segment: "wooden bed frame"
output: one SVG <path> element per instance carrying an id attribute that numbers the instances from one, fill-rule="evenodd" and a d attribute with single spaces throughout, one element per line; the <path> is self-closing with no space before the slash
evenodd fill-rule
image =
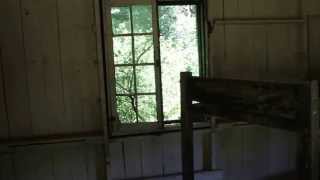
<path id="1" fill-rule="evenodd" d="M 305 82 L 285 82 L 263 81 L 229 80 L 231 79 L 216 79 L 193 77 L 191 73 L 187 72 L 181 72 L 181 94 L 182 160 L 183 180 L 194 180 L 193 165 L 193 122 L 206 121 L 207 117 L 214 119 L 215 124 L 235 122 L 242 122 L 297 132 L 300 136 L 301 149 L 298 157 L 301 163 L 298 164 L 297 170 L 300 178 L 306 180 L 319 180 L 319 160 L 317 142 L 319 131 L 318 102 L 319 91 L 317 81 Z"/>

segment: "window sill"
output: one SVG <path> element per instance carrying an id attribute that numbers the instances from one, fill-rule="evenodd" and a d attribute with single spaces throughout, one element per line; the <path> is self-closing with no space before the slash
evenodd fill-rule
<path id="1" fill-rule="evenodd" d="M 158 135 L 170 133 L 178 132 L 182 129 L 181 128 L 180 124 L 167 124 L 162 128 L 156 123 L 146 123 L 148 124 L 130 125 L 124 125 L 123 127 L 116 131 L 112 133 L 111 138 L 118 138 L 132 136 L 139 136 L 154 135 Z M 207 122 L 196 122 L 198 123 L 194 123 L 193 128 L 195 130 L 206 129 L 210 129 L 211 127 L 211 123 Z"/>

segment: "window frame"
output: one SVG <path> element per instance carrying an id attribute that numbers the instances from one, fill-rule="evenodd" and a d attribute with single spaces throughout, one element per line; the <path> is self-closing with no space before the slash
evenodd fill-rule
<path id="1" fill-rule="evenodd" d="M 118 68 L 119 67 L 132 67 L 133 71 L 134 93 L 131 94 L 135 98 L 137 105 L 137 109 L 139 106 L 138 96 L 153 96 L 156 98 L 156 102 L 158 102 L 156 97 L 159 97 L 158 92 L 162 92 L 158 90 L 157 81 L 158 83 L 160 77 L 157 76 L 159 71 L 158 69 L 157 62 L 157 58 L 158 56 L 156 52 L 155 52 L 158 48 L 155 47 L 155 44 L 157 44 L 156 36 L 155 32 L 157 31 L 156 27 L 155 27 L 152 22 L 152 31 L 151 32 L 143 33 L 138 33 L 134 32 L 133 15 L 133 6 L 138 5 L 149 5 L 152 7 L 152 11 L 153 15 L 151 16 L 155 18 L 153 7 L 151 4 L 127 4 L 123 6 L 122 7 L 129 7 L 130 13 L 131 33 L 123 34 L 114 34 L 112 35 L 112 39 L 119 37 L 130 37 L 132 42 L 131 47 L 133 58 L 133 62 L 132 63 L 124 64 L 119 64 L 113 63 L 114 69 Z M 154 53 L 153 62 L 141 63 L 137 63 L 135 59 L 135 41 L 138 36 L 151 36 L 152 38 L 152 50 Z M 137 79 L 137 73 L 136 69 L 140 67 L 150 67 L 150 66 L 154 68 L 154 77 L 155 88 L 153 92 L 146 92 L 144 93 L 138 92 Z M 160 118 L 159 115 L 159 103 L 156 103 L 156 111 L 157 115 L 156 122 L 143 122 L 145 124 L 149 124 L 153 125 L 157 123 L 159 123 Z M 133 124 L 141 124 L 143 123 L 141 122 L 139 123 L 139 118 L 137 114 L 136 113 L 136 118 L 134 118 L 138 121 L 135 123 L 121 124 L 121 126 L 133 126 Z M 127 94 L 116 93 L 116 98 L 120 96 L 129 97 L 130 94 Z M 113 7 L 121 7 L 117 5 Z M 111 49 L 114 49 L 112 45 Z M 154 19 L 154 18 L 152 20 L 153 23 Z M 113 81 L 116 82 L 116 80 Z M 113 60 L 114 62 L 114 57 Z"/>
<path id="2" fill-rule="evenodd" d="M 187 1 L 175 0 L 105 0 L 104 3 L 105 29 L 106 57 L 105 68 L 106 82 L 107 106 L 107 126 L 110 136 L 124 135 L 126 134 L 147 133 L 169 131 L 180 129 L 180 120 L 174 121 L 164 121 L 162 95 L 161 73 L 160 40 L 159 42 L 160 35 L 159 28 L 158 7 L 162 5 L 196 5 L 197 7 L 198 44 L 199 50 L 199 70 L 200 76 L 207 76 L 207 46 L 206 41 L 207 37 L 206 26 L 206 10 L 204 4 L 206 0 L 191 0 Z M 113 39 L 111 9 L 112 7 L 131 6 L 136 5 L 152 5 L 152 23 L 153 31 L 151 32 L 153 36 L 154 56 L 156 99 L 157 122 L 144 122 L 124 124 L 119 121 L 116 117 L 117 117 L 115 77 L 115 68 L 113 48 Z M 130 32 L 132 36 L 135 32 Z"/>
<path id="3" fill-rule="evenodd" d="M 157 11 L 159 6 L 181 5 L 196 5 L 197 7 L 197 21 L 198 35 L 199 59 L 199 76 L 203 77 L 207 77 L 208 75 L 208 67 L 207 48 L 208 46 L 206 42 L 207 40 L 206 22 L 207 16 L 207 10 L 205 4 L 208 2 L 205 0 L 157 0 Z M 170 126 L 173 124 L 180 124 L 181 120 L 169 120 L 165 121 L 163 118 L 163 126 Z M 161 99 L 163 99 L 163 96 L 161 96 Z M 161 57 L 159 57 L 160 59 L 161 61 Z M 157 14 L 158 16 L 158 11 Z"/>

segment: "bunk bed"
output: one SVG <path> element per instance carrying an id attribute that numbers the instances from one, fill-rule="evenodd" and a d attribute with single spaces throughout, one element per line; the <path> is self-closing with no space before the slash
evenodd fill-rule
<path id="1" fill-rule="evenodd" d="M 291 131 L 298 133 L 300 138 L 299 143 L 301 143 L 299 154 L 299 163 L 297 169 L 300 178 L 306 180 L 319 180 L 319 160 L 317 142 L 319 131 L 318 102 L 318 95 L 319 93 L 317 81 L 303 82 L 285 82 L 263 81 L 229 80 L 231 79 L 214 79 L 197 77 L 193 77 L 191 73 L 187 72 L 181 72 L 181 112 L 182 144 L 182 160 L 183 180 L 194 180 L 193 167 L 193 126 L 194 122 L 208 121 L 213 122 L 212 126 L 218 126 L 223 123 L 238 122 L 242 122 Z"/>

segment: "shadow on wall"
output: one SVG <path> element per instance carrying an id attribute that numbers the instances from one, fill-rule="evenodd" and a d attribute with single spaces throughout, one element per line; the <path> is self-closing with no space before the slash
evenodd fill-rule
<path id="1" fill-rule="evenodd" d="M 301 180 L 303 179 L 299 179 L 299 173 L 295 172 L 297 171 L 291 171 L 293 172 L 288 172 L 275 175 L 271 176 L 268 177 L 263 179 L 264 180 Z"/>

